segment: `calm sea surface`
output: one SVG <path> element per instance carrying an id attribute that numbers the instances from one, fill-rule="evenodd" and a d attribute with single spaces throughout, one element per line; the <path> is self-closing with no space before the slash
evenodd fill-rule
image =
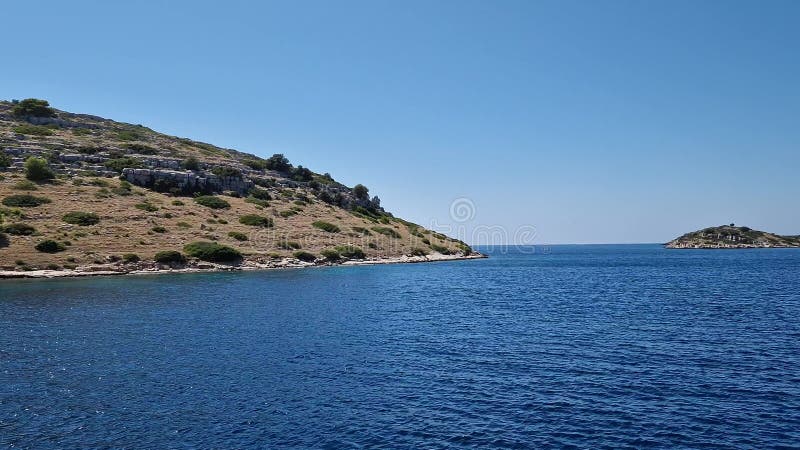
<path id="1" fill-rule="evenodd" d="M 629 246 L 556 246 L 536 253 L 491 249 L 489 260 L 408 265 L 72 280 L 0 282 L 0 447 L 45 448 L 359 448 L 489 448 L 787 448 L 800 446 L 800 250 L 667 251 L 655 245 Z"/>

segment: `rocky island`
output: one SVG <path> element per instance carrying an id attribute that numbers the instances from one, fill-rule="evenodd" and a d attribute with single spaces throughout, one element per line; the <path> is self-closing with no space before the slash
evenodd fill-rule
<path id="1" fill-rule="evenodd" d="M 748 227 L 740 227 L 730 224 L 715 227 L 711 227 L 685 234 L 665 244 L 665 248 L 678 249 L 731 249 L 754 248 L 781 248 L 800 247 L 800 236 L 784 236 L 752 229 Z"/>
<path id="2" fill-rule="evenodd" d="M 132 125 L 94 116 L 55 110 L 45 100 L 30 99 L 0 103 L 0 277 L 41 276 L 68 276 L 163 271 L 226 270 L 392 262 L 413 262 L 484 257 L 463 242 L 391 215 L 364 185 L 345 186 L 330 175 L 317 173 L 278 154 L 265 158 L 188 139 L 161 134 L 141 125 Z"/>

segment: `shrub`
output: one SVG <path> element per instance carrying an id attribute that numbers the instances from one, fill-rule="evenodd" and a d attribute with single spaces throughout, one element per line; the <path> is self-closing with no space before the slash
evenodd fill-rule
<path id="1" fill-rule="evenodd" d="M 199 161 L 195 157 L 191 156 L 190 156 L 183 161 L 181 165 L 183 169 L 187 170 L 196 171 L 200 169 Z"/>
<path id="2" fill-rule="evenodd" d="M 360 233 L 364 235 L 372 235 L 372 233 L 367 229 L 363 227 L 354 226 L 353 228 L 352 226 L 353 231 Z"/>
<path id="3" fill-rule="evenodd" d="M 174 206 L 184 206 L 185 204 L 185 203 L 179 200 L 174 200 L 170 203 Z"/>
<path id="4" fill-rule="evenodd" d="M 304 251 L 296 251 L 298 252 L 294 252 L 293 256 L 299 260 L 305 262 L 312 262 L 316 260 L 317 259 L 315 255 L 311 253 Z"/>
<path id="5" fill-rule="evenodd" d="M 49 128 L 42 126 L 33 125 L 29 124 L 24 124 L 11 128 L 15 133 L 28 135 L 41 136 L 49 136 L 53 134 L 53 131 Z"/>
<path id="6" fill-rule="evenodd" d="M 229 167 L 225 166 L 217 166 L 219 167 L 214 167 L 211 171 L 213 174 L 221 178 L 226 177 L 230 177 L 241 178 L 242 175 L 240 171 L 234 168 Z"/>
<path id="7" fill-rule="evenodd" d="M 242 161 L 242 163 L 255 170 L 264 170 L 266 167 L 267 162 L 263 160 L 253 159 L 247 159 Z"/>
<path id="8" fill-rule="evenodd" d="M 235 231 L 228 232 L 228 236 L 236 240 L 241 241 L 247 241 L 249 240 L 247 235 L 243 233 Z"/>
<path id="9" fill-rule="evenodd" d="M 141 259 L 137 254 L 129 253 L 125 254 L 123 254 L 122 257 L 123 262 L 128 263 L 135 263 L 140 261 Z"/>
<path id="10" fill-rule="evenodd" d="M 365 200 L 369 199 L 369 195 L 368 188 L 365 186 L 361 184 L 357 184 L 353 189 L 353 194 L 356 198 L 357 199 L 361 200 Z"/>
<path id="11" fill-rule="evenodd" d="M 294 210 L 284 210 L 279 213 L 280 216 L 284 218 L 287 218 L 292 216 L 298 214 L 298 212 Z"/>
<path id="12" fill-rule="evenodd" d="M 341 254 L 340 256 L 339 252 L 334 249 L 326 249 L 321 251 L 321 256 L 322 256 L 326 259 L 332 261 L 336 261 L 341 259 Z"/>
<path id="13" fill-rule="evenodd" d="M 48 101 L 34 98 L 28 98 L 21 101 L 14 106 L 12 113 L 15 117 L 23 118 L 26 117 L 55 117 L 56 113 L 54 109 L 50 107 Z"/>
<path id="14" fill-rule="evenodd" d="M 369 242 L 368 245 L 368 247 L 372 249 L 376 249 L 378 248 L 377 244 L 373 243 L 374 242 Z"/>
<path id="15" fill-rule="evenodd" d="M 94 225 L 99 223 L 100 219 L 97 214 L 84 212 L 75 211 L 65 214 L 62 218 L 62 220 L 67 223 L 75 225 L 86 226 Z"/>
<path id="16" fill-rule="evenodd" d="M 301 248 L 303 246 L 297 242 L 285 240 L 282 240 L 277 243 L 277 247 L 282 249 L 289 250 L 297 250 Z"/>
<path id="17" fill-rule="evenodd" d="M 302 166 L 298 166 L 298 167 L 291 169 L 290 178 L 293 180 L 301 182 L 307 182 L 313 180 L 313 172 L 306 168 Z"/>
<path id="18" fill-rule="evenodd" d="M 186 229 L 191 228 L 191 225 L 189 223 L 185 222 L 179 222 L 175 225 L 179 227 L 179 228 L 183 228 Z"/>
<path id="19" fill-rule="evenodd" d="M 335 247 L 335 250 L 343 257 L 351 259 L 364 259 L 366 255 L 362 249 L 358 247 L 350 245 L 340 245 Z"/>
<path id="20" fill-rule="evenodd" d="M 394 238 L 400 238 L 401 236 L 397 231 L 391 228 L 387 227 L 373 227 L 372 230 L 380 234 L 388 236 Z"/>
<path id="21" fill-rule="evenodd" d="M 0 168 L 6 168 L 11 166 L 12 162 L 12 161 L 11 157 L 4 152 L 0 150 Z"/>
<path id="22" fill-rule="evenodd" d="M 152 147 L 144 144 L 136 143 L 130 143 L 123 146 L 132 151 L 140 154 L 149 155 L 155 155 L 159 153 L 157 148 Z"/>
<path id="23" fill-rule="evenodd" d="M 165 227 L 161 226 L 155 226 L 151 228 L 151 231 L 157 233 L 166 233 L 167 231 L 167 229 Z"/>
<path id="24" fill-rule="evenodd" d="M 174 264 L 172 263 L 180 264 L 185 263 L 186 259 L 180 252 L 176 251 L 160 251 L 154 256 L 154 260 L 159 263 L 168 264 Z"/>
<path id="25" fill-rule="evenodd" d="M 12 195 L 4 198 L 2 202 L 3 205 L 11 207 L 34 207 L 39 206 L 43 204 L 51 203 L 50 199 L 43 197 L 37 197 L 32 195 L 26 194 L 19 194 L 17 195 Z"/>
<path id="26" fill-rule="evenodd" d="M 249 203 L 254 204 L 263 208 L 269 207 L 269 203 L 268 201 L 259 199 L 252 196 L 248 196 L 245 200 L 245 202 Z"/>
<path id="27" fill-rule="evenodd" d="M 282 154 L 275 154 L 267 159 L 265 165 L 266 169 L 274 170 L 280 172 L 288 172 L 291 167 L 292 167 L 288 159 Z"/>
<path id="28" fill-rule="evenodd" d="M 428 252 L 425 250 L 421 248 L 415 247 L 410 251 L 411 256 L 424 256 L 428 255 Z"/>
<path id="29" fill-rule="evenodd" d="M 128 168 L 142 168 L 142 163 L 137 159 L 129 157 L 123 157 L 119 158 L 111 159 L 103 163 L 109 169 L 117 172 L 122 173 L 123 169 Z"/>
<path id="30" fill-rule="evenodd" d="M 117 139 L 124 141 L 131 141 L 138 140 L 142 138 L 141 134 L 135 131 L 131 130 L 122 130 L 117 132 Z"/>
<path id="31" fill-rule="evenodd" d="M 21 223 L 14 223 L 0 227 L 0 231 L 2 231 L 12 235 L 31 235 L 36 232 L 35 228 L 27 224 Z"/>
<path id="32" fill-rule="evenodd" d="M 435 244 L 430 244 L 431 249 L 439 253 L 446 255 L 452 254 L 453 252 L 449 248 L 433 243 Z"/>
<path id="33" fill-rule="evenodd" d="M 216 262 L 227 262 L 239 260 L 243 257 L 240 252 L 230 247 L 213 242 L 202 241 L 197 241 L 184 246 L 184 250 L 188 255 L 205 261 Z"/>
<path id="34" fill-rule="evenodd" d="M 239 222 L 245 225 L 263 227 L 268 228 L 274 226 L 273 220 L 270 218 L 260 216 L 253 214 L 240 217 Z"/>
<path id="35" fill-rule="evenodd" d="M 66 246 L 64 244 L 57 242 L 53 240 L 45 240 L 38 243 L 35 247 L 37 251 L 45 253 L 54 253 L 61 252 L 66 250 Z"/>
<path id="36" fill-rule="evenodd" d="M 257 199 L 262 200 L 272 200 L 272 198 L 268 191 L 264 189 L 256 188 L 254 188 L 250 190 L 249 195 Z"/>
<path id="37" fill-rule="evenodd" d="M 225 200 L 215 196 L 200 196 L 194 198 L 194 201 L 202 206 L 214 209 L 225 209 L 230 208 L 231 205 Z"/>
<path id="38" fill-rule="evenodd" d="M 45 159 L 36 157 L 30 157 L 24 162 L 25 175 L 27 179 L 34 181 L 43 181 L 50 180 L 55 178 L 55 174 L 48 165 L 47 161 Z"/>
<path id="39" fill-rule="evenodd" d="M 148 212 L 154 212 L 159 210 L 160 209 L 156 206 L 148 202 L 142 202 L 144 203 L 135 204 L 134 207 L 141 210 Z"/>
<path id="40" fill-rule="evenodd" d="M 9 245 L 9 241 L 7 235 L 1 232 L 0 233 L 0 248 L 5 247 Z"/>
<path id="41" fill-rule="evenodd" d="M 336 225 L 328 222 L 322 221 L 316 221 L 312 223 L 312 226 L 321 230 L 331 233 L 336 233 L 340 232 L 340 228 Z"/>
<path id="42" fill-rule="evenodd" d="M 12 188 L 17 190 L 32 191 L 38 190 L 38 188 L 36 184 L 28 180 L 22 180 L 15 183 L 12 187 Z"/>

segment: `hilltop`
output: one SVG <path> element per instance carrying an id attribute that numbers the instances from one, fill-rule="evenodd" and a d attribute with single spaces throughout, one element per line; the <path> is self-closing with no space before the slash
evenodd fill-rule
<path id="1" fill-rule="evenodd" d="M 715 227 L 711 227 L 685 234 L 665 244 L 665 248 L 695 248 L 716 249 L 743 248 L 800 247 L 800 236 L 783 236 L 752 229 L 748 227 L 740 227 L 730 224 Z"/>
<path id="2" fill-rule="evenodd" d="M 0 102 L 0 269 L 6 276 L 44 270 L 80 273 L 180 269 L 258 268 L 383 261 L 415 261 L 480 257 L 465 243 L 393 216 L 364 185 L 349 187 L 337 182 L 330 174 L 320 174 L 292 163 L 282 153 L 266 158 L 181 137 L 168 136 L 141 125 L 126 124 L 91 115 L 70 113 L 51 108 L 46 101 L 30 99 L 19 102 Z"/>

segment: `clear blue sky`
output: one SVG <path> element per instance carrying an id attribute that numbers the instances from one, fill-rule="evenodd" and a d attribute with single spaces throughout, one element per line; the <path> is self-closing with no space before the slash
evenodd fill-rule
<path id="1" fill-rule="evenodd" d="M 65 110 L 95 114 L 266 156 L 282 151 L 294 162 L 332 175 L 346 184 L 364 183 L 393 213 L 425 225 L 450 223 L 450 202 L 465 197 L 476 206 L 474 219 L 462 224 L 468 232 L 476 226 L 500 226 L 512 232 L 522 226 L 536 226 L 536 243 L 593 243 L 662 242 L 691 229 L 731 222 L 782 233 L 800 234 L 800 2 L 652 1 L 523 1 L 205 2 L 197 1 L 119 2 L 60 1 L 9 2 L 3 6 L 4 48 L 0 73 L 0 98 L 40 97 Z"/>

